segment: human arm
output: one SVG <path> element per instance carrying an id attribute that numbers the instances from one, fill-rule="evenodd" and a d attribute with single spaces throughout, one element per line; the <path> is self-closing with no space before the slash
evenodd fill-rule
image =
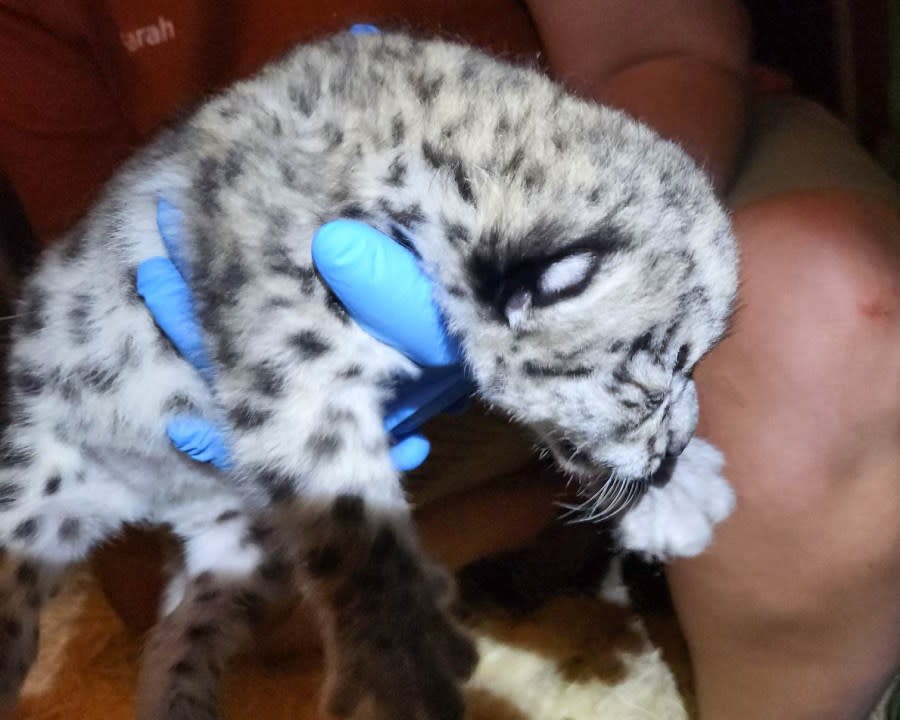
<path id="1" fill-rule="evenodd" d="M 645 0 L 635 3 L 612 0 L 526 0 L 540 35 L 550 72 L 578 94 L 621 109 L 650 125 L 664 136 L 679 141 L 690 154 L 707 169 L 719 191 L 724 190 L 732 179 L 743 135 L 747 98 L 746 88 L 749 63 L 749 20 L 737 0 Z"/>

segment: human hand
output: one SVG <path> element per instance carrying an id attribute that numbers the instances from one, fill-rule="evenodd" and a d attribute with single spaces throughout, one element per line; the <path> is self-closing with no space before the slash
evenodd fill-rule
<path id="1" fill-rule="evenodd" d="M 453 412 L 464 406 L 474 388 L 462 365 L 458 345 L 448 334 L 432 295 L 431 283 L 422 273 L 413 254 L 383 234 L 362 223 L 349 220 L 336 220 L 321 227 L 313 237 L 312 256 L 318 272 L 357 323 L 372 336 L 397 349 L 423 368 L 419 378 L 399 384 L 394 398 L 387 408 L 385 427 L 397 441 L 391 452 L 398 469 L 413 469 L 426 459 L 430 447 L 426 438 L 414 431 L 426 421 L 441 412 Z"/>
<path id="2" fill-rule="evenodd" d="M 397 394 L 388 407 L 384 425 L 395 441 L 390 453 L 395 466 L 402 471 L 417 468 L 427 457 L 430 447 L 426 438 L 414 431 L 421 423 L 438 413 L 458 407 L 471 392 L 471 385 L 459 363 L 458 348 L 446 334 L 432 297 L 429 281 L 420 273 L 413 255 L 367 225 L 341 220 L 322 227 L 313 240 L 313 258 L 321 274 L 360 325 L 373 336 L 393 346 L 424 367 L 420 378 L 399 384 Z M 169 257 L 154 257 L 138 265 L 137 289 L 156 321 L 182 355 L 210 382 L 214 371 L 206 353 L 201 330 L 194 317 L 191 293 L 185 278 L 189 278 L 189 267 L 183 258 L 181 213 L 170 203 L 160 199 L 157 208 L 157 224 Z M 210 463 L 224 470 L 231 466 L 223 431 L 204 419 L 193 416 L 178 416 L 166 428 L 174 447 L 198 461 Z"/>

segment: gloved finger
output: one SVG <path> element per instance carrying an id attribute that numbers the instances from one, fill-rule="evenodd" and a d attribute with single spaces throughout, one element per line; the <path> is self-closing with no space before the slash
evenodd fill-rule
<path id="1" fill-rule="evenodd" d="M 209 381 L 212 371 L 212 366 L 207 355 L 201 330 L 194 317 L 193 304 L 189 288 L 169 258 L 155 257 L 142 262 L 137 269 L 137 277 L 136 290 L 143 299 L 158 325 L 175 346 L 179 353 L 186 359 Z"/>
<path id="2" fill-rule="evenodd" d="M 432 417 L 457 404 L 471 395 L 473 391 L 473 385 L 460 366 L 452 366 L 448 368 L 425 369 L 419 378 L 404 382 L 398 389 L 397 395 L 389 405 L 384 420 L 385 429 L 395 437 L 401 437 L 415 430 Z"/>
<path id="3" fill-rule="evenodd" d="M 386 236 L 365 224 L 349 220 L 337 220 L 322 226 L 313 238 L 312 251 L 313 260 L 321 276 L 336 294 L 356 322 L 373 337 L 397 349 L 419 365 L 435 367 L 461 362 L 458 345 L 448 334 L 438 309 L 432 298 L 431 282 L 421 271 L 414 255 Z"/>
<path id="4" fill-rule="evenodd" d="M 359 23 L 351 26 L 349 30 L 350 33 L 356 35 L 375 34 L 379 34 L 380 32 L 379 28 L 371 24 Z"/>
<path id="5" fill-rule="evenodd" d="M 420 466 L 426 459 L 430 451 L 430 443 L 423 435 L 413 434 L 404 437 L 395 443 L 391 448 L 389 452 L 392 461 L 396 469 L 402 472 L 410 471 Z"/>
<path id="6" fill-rule="evenodd" d="M 167 435 L 175 448 L 198 462 L 209 463 L 222 470 L 229 470 L 232 466 L 224 435 L 215 425 L 199 417 L 191 416 L 177 416 L 170 421 L 167 426 Z"/>
<path id="7" fill-rule="evenodd" d="M 444 409 L 442 413 L 450 415 L 459 416 L 467 412 L 472 402 L 471 393 Z M 472 388 L 472 392 L 474 392 L 474 388 Z"/>

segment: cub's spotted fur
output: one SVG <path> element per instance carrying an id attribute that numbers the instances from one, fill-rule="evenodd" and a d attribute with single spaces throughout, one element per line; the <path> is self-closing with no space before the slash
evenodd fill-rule
<path id="1" fill-rule="evenodd" d="M 392 35 L 344 35 L 302 48 L 206 104 L 182 125 L 166 132 L 117 176 L 94 211 L 48 254 L 24 293 L 10 366 L 14 420 L 6 432 L 0 469 L 0 539 L 6 551 L 0 582 L 0 694 L 9 708 L 37 650 L 37 613 L 58 573 L 126 521 L 168 524 L 184 541 L 184 573 L 170 592 L 164 616 L 148 644 L 138 715 L 146 719 L 217 718 L 216 687 L 222 665 L 270 601 L 299 583 L 320 608 L 329 668 L 326 708 L 339 717 L 384 719 L 461 718 L 460 683 L 475 665 L 475 651 L 447 613 L 450 582 L 420 555 L 381 419 L 388 387 L 399 374 L 416 372 L 408 361 L 355 326 L 317 278 L 310 257 L 310 237 L 323 223 L 340 217 L 360 220 L 413 242 L 483 398 L 531 428 L 584 488 L 586 515 L 601 515 L 644 492 L 620 535 L 625 546 L 653 554 L 696 553 L 732 504 L 715 449 L 691 439 L 698 411 L 690 370 L 724 332 L 735 291 L 737 255 L 728 223 L 703 175 L 677 147 L 616 112 L 576 99 L 537 73 L 497 62 L 468 47 Z M 135 267 L 164 252 L 154 219 L 160 196 L 174 199 L 184 213 L 188 244 L 184 261 L 216 372 L 204 379 L 173 351 L 135 294 Z M 225 475 L 174 452 L 165 433 L 170 418 L 197 413 L 226 427 L 235 467 Z"/>

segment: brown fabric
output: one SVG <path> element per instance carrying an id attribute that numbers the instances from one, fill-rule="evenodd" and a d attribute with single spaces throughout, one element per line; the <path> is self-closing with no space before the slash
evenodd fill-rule
<path id="1" fill-rule="evenodd" d="M 540 45 L 526 8 L 515 0 L 343 0 L 321 3 L 281 0 L 0 0 L 0 173 L 9 179 L 44 245 L 82 213 L 120 162 L 170 119 L 211 92 L 253 72 L 297 42 L 346 28 L 357 22 L 460 37 L 495 52 L 520 58 L 535 57 Z"/>

